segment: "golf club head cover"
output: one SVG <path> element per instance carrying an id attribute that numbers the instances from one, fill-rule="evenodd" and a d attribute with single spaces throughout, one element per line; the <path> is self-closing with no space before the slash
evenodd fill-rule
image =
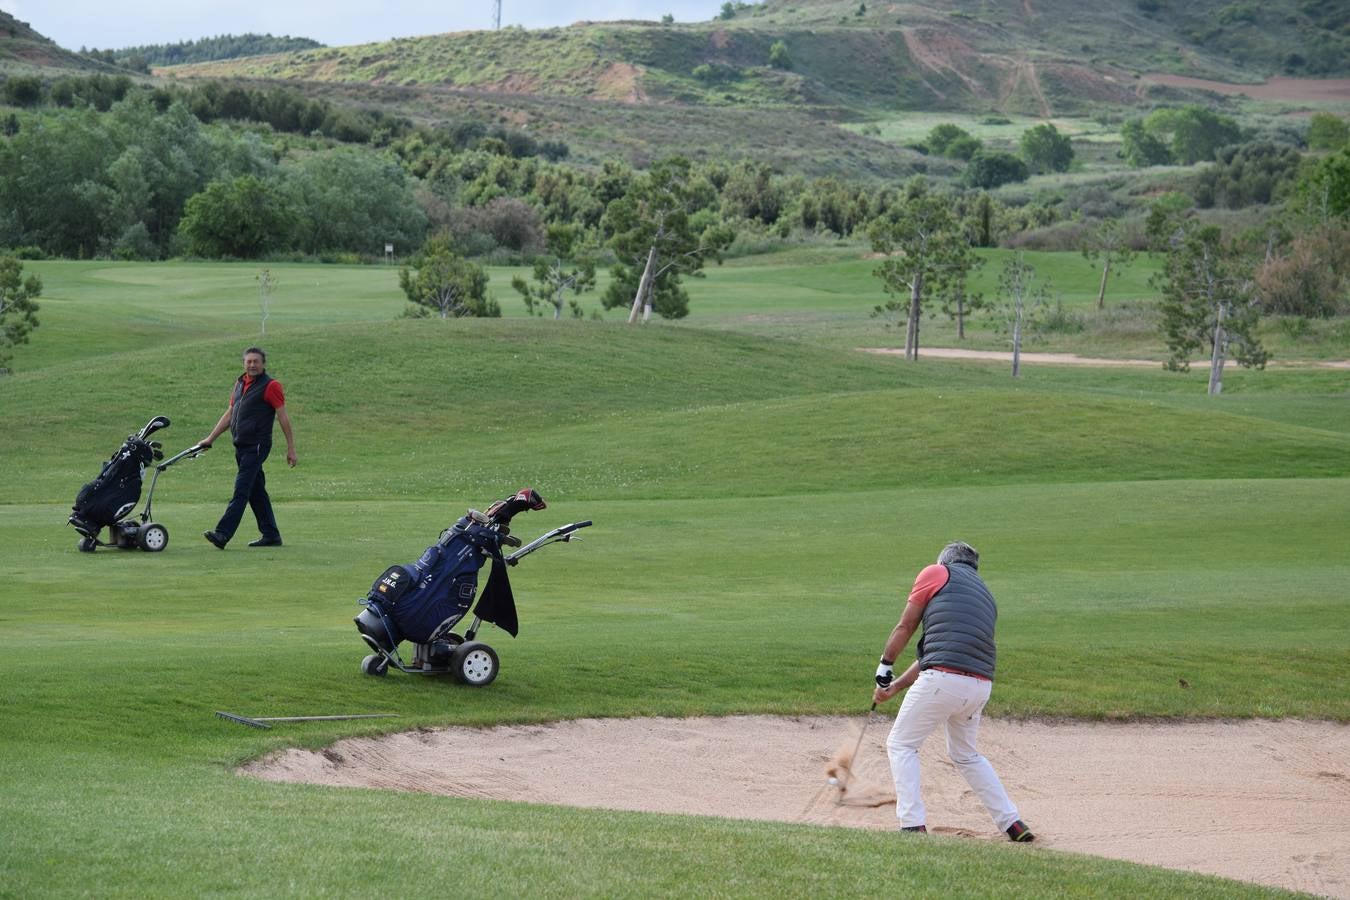
<path id="1" fill-rule="evenodd" d="M 495 502 L 487 508 L 486 514 L 495 524 L 506 525 L 514 515 L 526 509 L 539 510 L 546 508 L 546 502 L 533 488 L 523 488 L 510 497 Z"/>

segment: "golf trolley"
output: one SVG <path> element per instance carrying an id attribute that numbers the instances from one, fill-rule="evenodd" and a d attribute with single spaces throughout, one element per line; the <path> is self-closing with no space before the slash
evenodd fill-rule
<path id="1" fill-rule="evenodd" d="M 76 546 L 82 552 L 92 552 L 99 546 L 160 552 L 167 547 L 169 537 L 167 527 L 152 520 L 152 503 L 154 490 L 160 473 L 182 460 L 195 458 L 210 448 L 196 444 L 165 460 L 161 442 L 148 440 L 148 436 L 172 424 L 166 416 L 155 416 L 138 432 L 130 436 L 103 466 L 98 476 L 81 488 L 67 522 L 83 536 Z M 139 500 L 144 470 L 152 461 L 156 463 L 143 511 L 137 518 L 126 518 Z M 99 535 L 105 526 L 109 531 L 109 541 L 100 541 Z"/>
<path id="2" fill-rule="evenodd" d="M 368 594 L 357 602 L 365 608 L 353 619 L 362 638 L 373 652 L 361 661 L 361 672 L 373 676 L 385 676 L 391 666 L 407 674 L 448 675 L 469 686 L 486 686 L 496 678 L 500 665 L 495 649 L 476 638 L 483 622 L 494 624 L 514 637 L 518 634 L 518 620 L 507 571 L 522 558 L 551 543 L 572 541 L 577 531 L 592 524 L 589 520 L 562 525 L 521 546 L 520 539 L 509 533 L 510 517 L 523 509 L 543 510 L 547 505 L 536 492 L 528 488 L 491 505 L 485 513 L 472 509 L 449 528 L 411 565 L 390 567 L 374 582 Z M 474 607 L 478 571 L 490 559 L 491 565 L 489 577 Z M 413 660 L 406 664 L 397 647 L 405 640 L 413 644 Z M 462 635 L 452 630 L 469 612 L 474 606 L 472 623 Z M 502 546 L 518 548 L 508 555 L 502 553 Z"/>

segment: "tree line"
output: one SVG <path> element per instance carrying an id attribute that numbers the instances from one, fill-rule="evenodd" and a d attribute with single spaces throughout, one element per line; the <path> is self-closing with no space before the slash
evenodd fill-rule
<path id="1" fill-rule="evenodd" d="M 486 276 L 470 258 L 506 251 L 508 261 L 534 263 L 534 281 L 515 284 L 530 311 L 561 316 L 568 296 L 593 288 L 596 265 L 610 265 L 612 278 L 601 304 L 627 310 L 632 321 L 686 316 L 689 300 L 682 283 L 741 241 L 770 240 L 804 232 L 867 237 L 883 260 L 876 273 L 892 299 L 878 311 L 904 315 L 908 356 L 918 358 L 921 318 L 934 303 L 959 322 L 984 303 L 965 287 L 978 247 L 996 247 L 1010 235 L 1076 214 L 1061 201 L 1006 202 L 967 181 L 946 186 L 922 180 L 882 186 L 785 175 L 750 161 L 696 163 L 674 156 L 641 171 L 614 160 L 590 170 L 526 151 L 531 147 L 479 123 L 414 128 L 388 117 L 371 116 L 389 129 L 380 138 L 350 143 L 315 133 L 285 132 L 249 117 L 270 100 L 304 99 L 292 92 L 238 90 L 238 108 L 227 99 L 236 88 L 207 84 L 184 90 L 147 88 L 130 82 L 104 113 L 98 104 L 22 109 L 0 119 L 0 244 L 19 255 L 151 259 L 184 256 L 249 259 L 341 254 L 379 259 L 387 242 L 411 262 L 399 280 L 415 314 L 492 315 L 501 309 L 485 297 Z M 1226 252 L 1243 260 L 1231 282 L 1246 285 L 1241 303 L 1228 293 L 1224 330 L 1198 340 L 1231 348 L 1239 362 L 1260 363 L 1260 352 L 1243 350 L 1249 311 L 1316 317 L 1344 312 L 1350 182 L 1350 150 L 1307 159 L 1286 144 L 1215 147 L 1215 161 L 1190 184 L 1195 197 L 1168 194 L 1151 203 L 1147 241 L 1158 252 L 1211 260 Z M 1194 206 L 1279 202 L 1285 209 L 1260 236 L 1201 232 Z M 1017 159 L 1023 167 L 1054 171 L 1072 163 L 1068 141 L 1048 123 L 1025 132 Z M 1112 267 L 1125 264 L 1133 248 L 1113 215 L 1104 215 L 1082 247 L 1103 265 L 1100 307 Z M 1014 332 L 1034 326 L 1031 279 L 1013 272 L 1006 283 L 1019 285 Z M 1155 119 L 1152 135 L 1174 152 L 1177 132 L 1195 133 L 1188 114 Z M 971 145 L 958 127 L 943 125 L 929 135 L 930 152 L 956 153 Z M 120 92 L 116 79 L 97 76 L 83 82 L 90 91 Z M 1198 345 L 1181 342 L 1187 326 L 1174 334 L 1180 368 Z M 250 110 L 241 121 L 222 111 Z"/>
<path id="2" fill-rule="evenodd" d="M 270 34 L 245 33 L 241 35 L 223 35 L 168 44 L 141 45 L 117 49 L 80 48 L 79 54 L 106 64 L 148 74 L 152 66 L 169 66 L 322 48 L 325 44 L 306 38 L 284 36 L 276 37 Z"/>
<path id="3" fill-rule="evenodd" d="M 416 126 L 408 118 L 386 114 L 381 108 L 335 104 L 323 98 L 310 98 L 292 88 L 276 85 L 261 89 L 211 80 L 193 85 L 145 85 L 126 75 L 98 74 L 86 76 L 64 75 L 49 82 L 37 76 L 10 76 L 0 83 L 0 102 L 19 108 L 92 108 L 103 113 L 132 93 L 145 94 L 157 112 L 164 114 L 173 103 L 182 103 L 201 123 L 224 122 L 264 124 L 278 133 L 325 137 L 340 142 L 382 147 L 394 141 L 415 138 L 419 143 L 457 150 L 467 149 L 488 140 L 500 142 L 513 157 L 540 156 L 556 160 L 568 157 L 570 148 L 560 141 L 539 140 L 524 131 L 470 119 L 430 127 Z"/>

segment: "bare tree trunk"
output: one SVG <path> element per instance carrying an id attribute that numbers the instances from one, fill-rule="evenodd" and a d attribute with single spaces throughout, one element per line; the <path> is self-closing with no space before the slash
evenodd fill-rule
<path id="1" fill-rule="evenodd" d="M 553 299 L 554 311 L 554 317 L 555 321 L 560 319 L 561 311 L 564 301 L 564 289 L 560 286 L 556 291 Z"/>
<path id="2" fill-rule="evenodd" d="M 1221 303 L 1218 307 L 1216 319 L 1210 367 L 1210 374 L 1208 388 L 1208 394 L 1212 396 L 1221 394 L 1222 389 L 1222 378 L 1226 353 L 1226 339 L 1223 324 L 1225 309 L 1225 305 Z"/>
<path id="3" fill-rule="evenodd" d="M 1012 339 L 1013 350 L 1012 355 L 1012 377 L 1020 377 L 1020 349 L 1022 320 L 1024 307 L 1020 294 L 1016 297 Z"/>
<path id="4" fill-rule="evenodd" d="M 1106 257 L 1100 284 L 1096 308 L 1101 311 L 1104 307 L 1104 298 L 1111 262 L 1109 254 Z"/>
<path id="5" fill-rule="evenodd" d="M 651 288 L 651 283 L 656 264 L 656 246 L 651 246 L 645 268 L 638 287 L 629 316 L 628 323 L 633 324 L 637 319 L 639 312 L 644 307 L 644 298 L 649 309 L 650 303 L 648 295 Z"/>
<path id="6" fill-rule="evenodd" d="M 907 322 L 905 357 L 907 361 L 913 361 L 917 359 L 918 353 L 920 304 L 923 278 L 922 273 L 918 273 L 912 285 L 910 305 Z"/>
<path id="7" fill-rule="evenodd" d="M 958 285 L 957 292 L 957 312 L 958 340 L 964 340 L 964 287 Z"/>

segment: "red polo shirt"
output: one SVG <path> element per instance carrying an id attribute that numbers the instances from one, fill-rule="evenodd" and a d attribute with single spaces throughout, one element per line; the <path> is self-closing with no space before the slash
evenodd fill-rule
<path id="1" fill-rule="evenodd" d="M 274 379 L 267 384 L 263 399 L 274 409 L 280 409 L 285 403 L 284 391 L 280 382 Z M 247 392 L 255 380 L 244 374 L 243 393 Z M 228 405 L 232 406 L 234 402 L 233 390 L 232 389 Z"/>

